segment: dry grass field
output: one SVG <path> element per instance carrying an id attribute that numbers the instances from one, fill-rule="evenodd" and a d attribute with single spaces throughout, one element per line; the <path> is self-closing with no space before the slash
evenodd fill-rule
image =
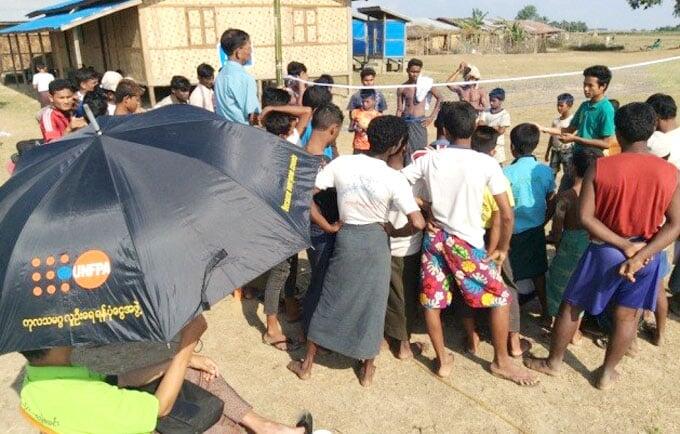
<path id="1" fill-rule="evenodd" d="M 680 432 L 678 413 L 680 394 L 680 325 L 677 317 L 671 317 L 666 345 L 660 349 L 642 340 L 640 354 L 636 359 L 627 358 L 622 362 L 623 381 L 608 392 L 597 391 L 592 385 L 595 370 L 602 361 L 604 352 L 587 339 L 569 350 L 563 376 L 556 378 L 543 377 L 539 386 L 527 390 L 494 378 L 487 370 L 493 351 L 488 343 L 482 344 L 479 354 L 473 357 L 465 355 L 460 327 L 454 314 L 446 317 L 447 344 L 457 356 L 453 376 L 442 381 L 431 374 L 433 353 L 429 351 L 414 360 L 399 361 L 386 352 L 379 355 L 374 385 L 369 389 L 360 388 L 351 361 L 337 355 L 322 355 L 310 381 L 302 382 L 284 368 L 292 357 L 301 357 L 300 353 L 289 355 L 262 344 L 260 338 L 264 328 L 262 306 L 255 300 L 239 302 L 229 297 L 207 313 L 209 326 L 202 351 L 216 360 L 228 381 L 262 414 L 291 423 L 301 409 L 309 409 L 314 414 L 317 426 L 338 433 L 385 433 L 526 432 L 539 433 L 562 432 Z M 485 78 L 518 76 L 580 70 L 591 64 L 602 63 L 614 66 L 679 55 L 678 49 L 650 52 L 598 53 L 571 52 L 534 55 L 455 56 L 425 57 L 426 72 L 440 82 L 463 59 L 478 66 Z M 554 100 L 558 93 L 569 91 L 581 101 L 580 76 L 565 78 L 516 83 L 505 88 L 508 92 L 507 105 L 514 123 L 533 121 L 548 124 L 555 115 Z M 679 62 L 617 72 L 609 94 L 624 103 L 645 98 L 657 91 L 669 93 L 680 101 L 680 77 L 677 73 Z M 38 103 L 12 88 L 0 86 L 0 131 L 11 133 L 10 137 L 0 139 L 1 183 L 7 178 L 4 166 L 17 140 L 40 136 L 33 115 L 38 108 Z M 18 354 L 0 356 L 0 433 L 25 433 L 34 432 L 21 418 L 18 411 L 18 394 L 24 361 Z M 106 372 L 118 372 L 130 366 L 149 363 L 168 354 L 164 347 L 141 344 L 80 351 L 77 360 Z M 536 354 L 546 355 L 548 342 L 534 318 L 535 305 L 528 305 L 523 314 L 523 332 L 533 343 Z M 405 74 L 392 73 L 377 78 L 381 84 L 399 83 Z M 351 134 L 343 133 L 340 142 L 341 153 L 351 150 Z M 283 323 L 285 330 L 292 334 L 299 333 L 299 325 Z M 305 288 L 308 270 L 303 266 L 299 286 Z M 427 341 L 422 325 L 415 339 Z M 395 96 L 389 92 L 390 113 L 395 107 Z M 337 95 L 336 102 L 344 106 L 347 98 Z M 454 99 L 453 93 L 445 90 L 446 99 Z M 538 152 L 543 152 L 547 137 Z"/>

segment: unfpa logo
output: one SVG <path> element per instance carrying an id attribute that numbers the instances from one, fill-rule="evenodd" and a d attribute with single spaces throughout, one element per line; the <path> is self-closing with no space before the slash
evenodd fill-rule
<path id="1" fill-rule="evenodd" d="M 107 254 L 99 250 L 90 250 L 82 253 L 71 266 L 69 255 L 63 254 L 57 258 L 53 256 L 47 257 L 44 262 L 39 258 L 33 258 L 31 264 L 34 270 L 31 277 L 35 285 L 33 289 L 33 295 L 39 297 L 45 292 L 50 295 L 54 295 L 58 288 L 63 293 L 68 293 L 71 289 L 71 280 L 79 287 L 87 290 L 91 290 L 101 287 L 107 280 L 111 272 L 111 263 Z"/>

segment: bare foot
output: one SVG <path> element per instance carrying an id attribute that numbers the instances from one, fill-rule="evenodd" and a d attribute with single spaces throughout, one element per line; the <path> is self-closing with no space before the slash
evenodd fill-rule
<path id="1" fill-rule="evenodd" d="M 263 434 L 304 434 L 304 427 L 291 427 L 273 422 L 268 422 L 262 427 L 262 431 L 259 431 Z"/>
<path id="2" fill-rule="evenodd" d="M 287 366 L 288 369 L 297 375 L 299 379 L 303 380 L 307 380 L 311 378 L 311 366 L 305 369 L 304 364 L 304 360 L 299 361 L 291 361 Z"/>
<path id="3" fill-rule="evenodd" d="M 640 351 L 639 344 L 637 337 L 635 338 L 634 338 L 629 348 L 626 353 L 626 356 L 633 358 L 636 358 L 639 354 Z"/>
<path id="4" fill-rule="evenodd" d="M 296 342 L 288 338 L 282 333 L 277 333 L 271 334 L 265 333 L 262 338 L 263 343 L 272 346 L 278 350 L 286 352 L 289 351 L 293 351 L 301 347 L 301 342 Z"/>
<path id="5" fill-rule="evenodd" d="M 383 338 L 383 339 L 380 346 L 380 351 L 386 351 L 390 349 L 389 343 L 386 338 Z"/>
<path id="6" fill-rule="evenodd" d="M 663 344 L 664 340 L 664 336 L 656 330 L 651 340 L 651 343 L 656 346 L 661 347 Z"/>
<path id="7" fill-rule="evenodd" d="M 372 384 L 374 374 L 376 369 L 375 365 L 368 366 L 365 363 L 361 366 L 359 374 L 360 376 L 359 380 L 362 387 L 370 387 Z"/>
<path id="8" fill-rule="evenodd" d="M 468 335 L 467 340 L 467 345 L 466 352 L 469 354 L 473 355 L 477 353 L 480 341 L 480 337 L 478 333 L 478 332 L 475 331 L 472 335 Z"/>
<path id="9" fill-rule="evenodd" d="M 524 360 L 524 365 L 528 368 L 535 371 L 551 376 L 555 376 L 559 375 L 559 370 L 551 367 L 549 363 L 547 358 L 528 358 Z"/>
<path id="10" fill-rule="evenodd" d="M 401 360 L 406 360 L 422 354 L 426 348 L 426 344 L 420 342 L 416 342 L 412 343 L 408 341 L 401 341 L 399 347 L 396 357 Z"/>
<path id="11" fill-rule="evenodd" d="M 523 386 L 535 386 L 540 382 L 536 376 L 528 370 L 522 367 L 516 366 L 512 363 L 507 366 L 502 368 L 495 363 L 491 363 L 490 370 L 494 376 L 513 382 L 518 385 Z"/>
<path id="12" fill-rule="evenodd" d="M 436 373 L 439 377 L 445 378 L 450 376 L 453 370 L 454 364 L 454 358 L 453 354 L 447 353 L 444 358 L 444 360 L 437 360 L 438 366 Z"/>
<path id="13" fill-rule="evenodd" d="M 526 353 L 532 349 L 532 344 L 527 339 L 521 338 L 519 340 L 519 348 L 516 348 L 517 345 L 512 342 L 510 343 L 509 354 L 514 358 L 520 358 Z"/>
<path id="14" fill-rule="evenodd" d="M 605 368 L 600 368 L 601 372 L 597 382 L 596 387 L 601 390 L 606 390 L 612 387 L 614 383 L 615 383 L 620 379 L 621 375 L 616 369 L 608 372 L 603 369 Z"/>
<path id="15" fill-rule="evenodd" d="M 583 337 L 583 335 L 581 331 L 577 329 L 572 338 L 570 342 L 573 345 L 578 345 L 581 341 Z"/>

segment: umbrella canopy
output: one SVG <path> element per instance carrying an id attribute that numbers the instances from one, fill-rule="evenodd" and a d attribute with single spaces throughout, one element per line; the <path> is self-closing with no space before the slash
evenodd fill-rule
<path id="1" fill-rule="evenodd" d="M 228 122 L 209 112 L 190 106 L 173 105 L 139 115 L 100 118 L 102 136 L 90 128 L 27 153 L 14 176 L 0 190 L 0 353 L 50 347 L 134 341 L 170 341 L 190 319 L 238 287 L 309 245 L 309 206 L 319 159 L 262 130 Z"/>

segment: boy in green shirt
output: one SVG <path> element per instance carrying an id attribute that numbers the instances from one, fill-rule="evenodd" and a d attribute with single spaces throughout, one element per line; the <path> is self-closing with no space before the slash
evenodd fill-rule
<path id="1" fill-rule="evenodd" d="M 105 376 L 89 371 L 86 367 L 72 366 L 70 360 L 73 347 L 60 347 L 21 352 L 29 361 L 21 394 L 21 409 L 43 432 L 76 434 L 95 433 L 149 433 L 155 430 L 158 418 L 166 416 L 171 412 L 185 379 L 192 382 L 214 394 L 224 402 L 224 415 L 214 428 L 218 432 L 240 432 L 240 424 L 257 433 L 302 433 L 304 428 L 292 428 L 268 420 L 256 414 L 249 405 L 234 392 L 219 375 L 217 365 L 207 357 L 194 354 L 194 349 L 208 326 L 202 314 L 186 325 L 180 335 L 180 346 L 175 356 L 170 360 L 115 376 Z M 155 394 L 127 389 L 146 385 L 160 378 Z"/>

